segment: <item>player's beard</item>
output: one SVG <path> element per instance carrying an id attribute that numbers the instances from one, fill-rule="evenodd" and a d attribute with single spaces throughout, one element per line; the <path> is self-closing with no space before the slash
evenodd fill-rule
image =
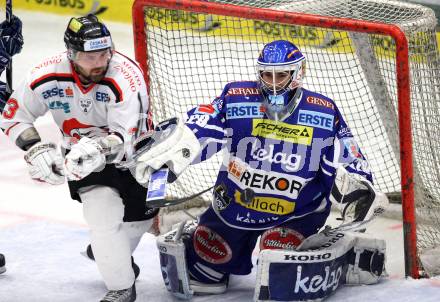
<path id="1" fill-rule="evenodd" d="M 107 71 L 108 66 L 95 68 L 91 69 L 87 74 L 82 67 L 76 64 L 75 65 L 75 69 L 78 74 L 80 79 L 83 84 L 98 83 L 104 78 Z"/>

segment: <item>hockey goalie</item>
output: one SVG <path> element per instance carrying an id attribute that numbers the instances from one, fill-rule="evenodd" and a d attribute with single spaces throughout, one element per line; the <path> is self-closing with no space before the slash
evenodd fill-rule
<path id="1" fill-rule="evenodd" d="M 165 166 L 174 177 L 178 177 L 187 166 L 206 159 L 223 148 L 224 158 L 213 191 L 212 205 L 195 221 L 183 222 L 175 229 L 157 239 L 163 276 L 167 289 L 179 298 L 189 299 L 195 294 L 219 294 L 226 291 L 230 274 L 248 275 L 253 267 L 251 256 L 258 242 L 259 251 L 254 301 L 319 301 L 330 295 L 342 284 L 376 284 L 384 271 L 385 257 L 385 244 L 383 240 L 375 239 L 353 231 L 364 228 L 367 222 L 384 211 L 388 201 L 385 195 L 373 188 L 370 167 L 333 99 L 301 87 L 305 69 L 305 57 L 295 45 L 288 41 L 280 40 L 266 44 L 257 60 L 257 81 L 228 82 L 220 96 L 207 105 L 201 105 L 189 111 L 185 124 L 174 119 L 163 123 L 157 139 L 137 157 L 136 176 L 138 182 L 146 184 L 155 172 Z M 343 224 L 340 228 L 319 232 L 325 224 L 332 205 L 341 209 Z"/>

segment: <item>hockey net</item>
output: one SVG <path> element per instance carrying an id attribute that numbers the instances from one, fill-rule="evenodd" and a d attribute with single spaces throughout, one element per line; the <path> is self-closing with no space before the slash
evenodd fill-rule
<path id="1" fill-rule="evenodd" d="M 136 57 L 145 71 L 155 122 L 184 113 L 199 103 L 207 103 L 220 94 L 225 84 L 232 81 L 256 80 L 255 61 L 264 43 L 278 39 L 287 39 L 295 43 L 307 57 L 307 66 L 304 87 L 328 96 L 337 102 L 369 162 L 374 175 L 375 185 L 382 191 L 402 199 L 404 216 L 406 273 L 418 277 L 418 261 L 416 253 L 440 245 L 440 189 L 438 185 L 440 177 L 440 140 L 436 137 L 440 129 L 440 62 L 435 30 L 436 20 L 432 10 L 418 5 L 386 0 L 226 0 L 210 1 L 136 0 L 133 7 Z M 220 154 L 208 161 L 191 167 L 169 188 L 173 198 L 189 196 L 211 186 L 214 182 L 221 158 Z M 205 206 L 211 201 L 211 194 L 207 193 L 195 200 L 170 210 L 190 210 Z M 415 216 L 417 220 L 417 243 L 416 247 Z"/>

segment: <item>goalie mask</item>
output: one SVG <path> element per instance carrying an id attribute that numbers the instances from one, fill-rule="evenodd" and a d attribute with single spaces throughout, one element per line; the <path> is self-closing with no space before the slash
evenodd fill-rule
<path id="1" fill-rule="evenodd" d="M 297 103 L 297 99 L 300 94 L 305 67 L 305 57 L 293 43 L 283 40 L 278 40 L 265 45 L 257 61 L 257 66 L 258 80 L 261 92 L 263 96 L 263 108 L 265 106 L 266 114 L 270 119 L 282 121 L 292 113 Z"/>
<path id="2" fill-rule="evenodd" d="M 107 71 L 108 66 L 113 53 L 113 46 L 111 36 L 109 31 L 105 25 L 99 21 L 95 15 L 90 14 L 86 16 L 78 18 L 71 18 L 64 35 L 64 41 L 66 45 L 68 57 L 83 84 L 97 83 L 103 79 Z"/>

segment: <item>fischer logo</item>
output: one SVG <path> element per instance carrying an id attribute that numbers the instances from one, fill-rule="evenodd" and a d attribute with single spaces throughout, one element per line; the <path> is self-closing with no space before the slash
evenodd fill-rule
<path id="1" fill-rule="evenodd" d="M 257 136 L 279 140 L 291 142 L 296 144 L 311 145 L 313 134 L 313 129 L 315 128 L 301 125 L 293 125 L 282 122 L 275 121 L 262 119 L 253 119 L 253 124 L 252 135 Z"/>
<path id="2" fill-rule="evenodd" d="M 300 264 L 297 268 L 297 273 L 294 291 L 296 293 L 302 292 L 307 294 L 311 292 L 314 293 L 320 291 L 326 291 L 331 288 L 333 292 L 339 285 L 339 281 L 342 275 L 342 266 L 337 267 L 336 269 L 331 271 L 329 266 L 325 266 L 325 275 L 318 274 L 313 276 L 302 277 L 302 272 L 303 268 Z"/>

